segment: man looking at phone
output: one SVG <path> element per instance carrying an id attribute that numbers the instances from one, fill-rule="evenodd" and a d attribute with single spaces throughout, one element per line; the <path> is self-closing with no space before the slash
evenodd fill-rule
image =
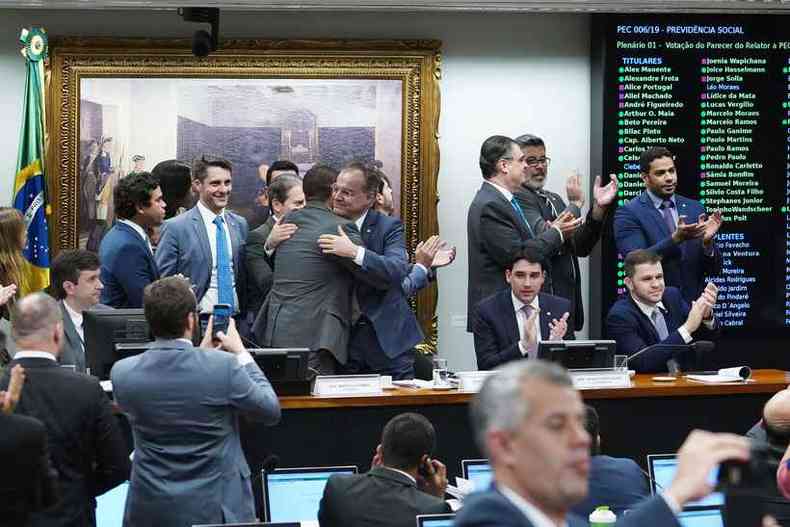
<path id="1" fill-rule="evenodd" d="M 216 334 L 218 347 L 213 350 L 211 319 L 200 348 L 194 347 L 190 341 L 196 325 L 196 299 L 187 280 L 180 277 L 167 277 L 149 285 L 144 292 L 145 315 L 155 342 L 145 353 L 116 362 L 111 372 L 115 401 L 130 420 L 136 445 L 130 488 L 126 504 L 124 526 L 180 525 L 255 522 L 255 510 L 250 479 L 250 471 L 240 445 L 238 418 L 242 411 L 245 418 L 272 425 L 280 420 L 279 402 L 269 382 L 244 347 L 231 318 L 227 330 Z"/>
<path id="2" fill-rule="evenodd" d="M 417 514 L 437 514 L 450 512 L 450 507 L 443 499 L 447 485 L 446 466 L 439 461 L 430 457 L 436 445 L 435 431 L 431 424 L 424 416 L 414 413 L 403 413 L 392 418 L 384 427 L 381 443 L 377 446 L 370 472 L 358 475 L 332 475 L 325 487 L 318 514 L 320 527 L 361 527 L 371 525 L 386 527 L 414 527 Z"/>
<path id="3" fill-rule="evenodd" d="M 618 209 L 615 214 L 614 225 L 615 240 L 618 252 L 623 258 L 636 249 L 646 249 L 662 256 L 664 279 L 667 286 L 678 287 L 687 303 L 694 300 L 705 290 L 705 277 L 719 274 L 721 270 L 721 255 L 715 245 L 715 237 L 723 222 L 720 210 L 708 216 L 701 202 L 676 194 L 677 174 L 673 154 L 665 147 L 652 147 L 641 153 L 640 160 L 641 176 L 645 185 L 645 191 Z"/>

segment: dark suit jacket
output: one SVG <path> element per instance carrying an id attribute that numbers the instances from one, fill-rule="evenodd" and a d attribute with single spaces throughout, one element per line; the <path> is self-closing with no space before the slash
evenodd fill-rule
<path id="1" fill-rule="evenodd" d="M 247 310 L 256 316 L 271 288 L 273 279 L 273 271 L 271 263 L 264 249 L 265 243 L 274 225 L 274 219 L 271 215 L 261 226 L 249 232 L 246 243 L 244 260 L 247 278 Z"/>
<path id="2" fill-rule="evenodd" d="M 521 511 L 493 486 L 489 491 L 476 493 L 467 498 L 464 505 L 456 516 L 454 526 L 459 527 L 534 527 Z M 631 510 L 628 515 L 624 515 L 617 520 L 616 527 L 679 527 L 680 525 L 662 497 L 658 496 L 645 501 Z M 583 527 L 588 525 L 587 520 L 570 513 L 566 518 L 569 527 Z"/>
<path id="3" fill-rule="evenodd" d="M 617 342 L 617 354 L 632 355 L 646 347 L 659 343 L 658 335 L 652 322 L 639 308 L 630 295 L 623 295 L 611 308 L 606 319 L 606 334 Z M 671 345 L 683 345 L 684 341 L 677 329 L 686 321 L 689 311 L 689 306 L 677 288 L 667 287 L 662 298 L 662 302 L 666 310 L 664 314 L 669 334 L 661 343 Z M 658 351 L 645 353 L 628 362 L 629 366 L 640 372 L 658 372 L 667 371 L 667 360 L 676 359 L 684 369 L 695 369 L 695 358 L 691 352 L 674 357 L 670 351 Z M 715 340 L 721 331 L 718 322 L 714 321 L 714 330 L 709 330 L 702 324 L 691 338 L 700 340 Z"/>
<path id="4" fill-rule="evenodd" d="M 455 527 L 533 527 L 532 523 L 528 520 L 521 510 L 517 507 L 493 485 L 488 490 L 474 493 L 465 500 L 464 505 L 457 513 L 454 524 Z M 566 518 L 568 527 L 588 527 L 587 521 L 570 513 Z"/>
<path id="5" fill-rule="evenodd" d="M 547 275 L 550 273 L 549 288 L 543 288 L 549 293 L 569 300 L 571 304 L 569 327 L 576 331 L 581 330 L 584 324 L 584 318 L 578 257 L 588 257 L 599 240 L 606 217 L 599 222 L 592 217 L 592 206 L 584 222 L 571 236 L 566 237 L 563 244 L 550 258 Z M 525 186 L 514 195 L 537 235 L 551 228 L 547 222 L 556 220 L 555 210 L 559 214 L 567 209 L 577 217 L 581 215 L 579 208 L 572 204 L 566 205 L 560 195 L 544 189 L 546 200 L 539 195 L 532 189 Z"/>
<path id="6" fill-rule="evenodd" d="M 104 287 L 101 293 L 101 303 L 116 308 L 138 308 L 142 307 L 143 290 L 146 285 L 158 279 L 160 275 L 152 254 L 146 242 L 128 225 L 121 223 L 116 223 L 102 239 L 99 249 L 99 258 L 101 263 L 100 274 L 100 279 Z"/>
<path id="7" fill-rule="evenodd" d="M 179 274 L 189 277 L 199 305 L 209 287 L 213 264 L 213 260 L 207 230 L 197 204 L 187 212 L 169 219 L 162 226 L 160 242 L 157 247 L 156 260 L 160 272 L 163 277 Z M 244 248 L 248 232 L 247 220 L 229 210 L 224 211 L 226 230 L 229 234 L 231 243 L 235 288 L 239 303 L 237 307 L 240 312 L 245 310 L 246 280 Z"/>
<path id="8" fill-rule="evenodd" d="M 356 288 L 356 293 L 361 313 L 372 323 L 376 337 L 375 341 L 370 342 L 362 336 L 369 333 L 355 333 L 356 338 L 350 345 L 372 350 L 381 350 L 388 357 L 393 358 L 412 348 L 424 338 L 418 323 L 404 295 L 402 284 L 411 269 L 403 235 L 403 226 L 400 220 L 382 214 L 370 209 L 362 225 L 361 236 L 366 250 L 361 271 L 372 275 L 378 283 L 386 283 L 388 287 L 385 291 L 360 282 Z"/>
<path id="9" fill-rule="evenodd" d="M 587 518 L 599 506 L 608 506 L 619 517 L 624 514 L 624 510 L 631 509 L 637 504 L 650 496 L 647 479 L 636 463 L 628 458 L 618 458 L 602 455 L 596 455 L 591 458 L 589 481 L 589 490 L 587 498 L 571 510 L 582 518 Z"/>
<path id="10" fill-rule="evenodd" d="M 272 288 L 253 326 L 256 342 L 265 347 L 303 347 L 314 351 L 322 349 L 329 350 L 340 363 L 345 364 L 348 356 L 348 344 L 352 311 L 352 275 L 364 280 L 371 280 L 370 275 L 363 273 L 351 259 L 324 254 L 316 242 L 322 234 L 338 234 L 338 226 L 342 226 L 353 243 L 362 246 L 362 240 L 355 225 L 331 212 L 325 203 L 310 200 L 303 209 L 290 212 L 283 220 L 297 225 L 298 229 L 291 238 L 280 244 L 274 254 L 274 271 Z M 390 284 L 377 282 L 376 286 L 386 290 Z"/>
<path id="11" fill-rule="evenodd" d="M 362 475 L 333 475 L 328 481 L 321 500 L 318 516 L 320 527 L 364 527 L 374 525 L 381 527 L 415 527 L 417 514 L 438 514 L 451 512 L 449 506 L 444 500 L 421 491 L 407 476 L 386 468 L 377 467 Z"/>
<path id="12" fill-rule="evenodd" d="M 63 319 L 64 333 L 64 340 L 59 358 L 59 364 L 64 365 L 75 365 L 75 371 L 83 373 L 86 371 L 86 360 L 84 348 L 84 344 L 80 338 L 78 333 L 70 316 L 64 305 L 64 301 L 60 300 L 59 302 Z M 93 310 L 105 310 L 111 308 L 102 304 L 97 304 L 90 309 Z"/>
<path id="13" fill-rule="evenodd" d="M 42 510 L 57 503 L 57 475 L 50 470 L 46 427 L 35 418 L 15 414 L 7 415 L 0 412 L 0 468 L 0 525 L 28 526 L 29 513 Z"/>
<path id="14" fill-rule="evenodd" d="M 478 368 L 482 370 L 489 370 L 510 361 L 524 358 L 519 347 L 519 331 L 516 314 L 513 308 L 511 287 L 508 287 L 478 303 L 473 313 L 473 327 L 475 350 Z M 541 335 L 545 341 L 550 336 L 549 322 L 553 319 L 557 319 L 570 310 L 570 304 L 566 299 L 543 293 L 538 295 L 540 308 L 539 321 Z M 573 339 L 573 330 L 569 326 L 565 339 Z"/>
<path id="15" fill-rule="evenodd" d="M 562 244 L 561 236 L 556 229 L 550 229 L 534 238 L 526 224 L 499 190 L 491 184 L 484 182 L 470 205 L 467 222 L 469 264 L 467 312 L 471 314 L 476 304 L 482 299 L 506 287 L 505 270 L 517 253 L 527 246 L 535 248 L 545 262 Z M 472 317 L 468 316 L 467 331 L 472 332 Z"/>
<path id="16" fill-rule="evenodd" d="M 698 298 L 705 286 L 705 277 L 719 274 L 721 270 L 721 254 L 715 246 L 712 256 L 705 256 L 701 239 L 691 240 L 676 245 L 672 240 L 670 231 L 661 214 L 655 207 L 646 191 L 616 210 L 614 221 L 614 231 L 617 250 L 623 256 L 636 249 L 648 249 L 661 255 L 664 275 L 666 285 L 676 287 L 680 289 L 686 301 L 690 302 Z M 675 198 L 678 216 L 686 216 L 687 223 L 696 222 L 700 214 L 706 213 L 704 207 L 697 201 L 676 194 Z"/>
<path id="17" fill-rule="evenodd" d="M 39 419 L 47 428 L 52 463 L 59 476 L 62 499 L 57 505 L 43 512 L 32 515 L 32 526 L 93 526 L 95 522 L 95 497 L 111 489 L 129 478 L 130 468 L 127 447 L 112 412 L 109 400 L 95 378 L 59 367 L 56 362 L 43 358 L 24 358 L 12 361 L 11 365 L 20 364 L 26 369 L 26 380 L 16 412 Z M 8 386 L 9 378 L 7 373 L 0 382 L 0 390 Z"/>

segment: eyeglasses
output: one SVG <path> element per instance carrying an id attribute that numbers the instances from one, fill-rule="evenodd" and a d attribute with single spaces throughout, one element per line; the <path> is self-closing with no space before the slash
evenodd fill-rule
<path id="1" fill-rule="evenodd" d="M 540 165 L 544 165 L 548 167 L 550 165 L 551 159 L 548 157 L 543 157 L 539 158 L 533 157 L 528 157 L 526 160 L 527 165 L 531 167 L 536 167 Z"/>

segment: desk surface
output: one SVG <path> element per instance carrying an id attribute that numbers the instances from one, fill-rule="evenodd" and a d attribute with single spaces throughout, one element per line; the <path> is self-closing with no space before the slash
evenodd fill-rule
<path id="1" fill-rule="evenodd" d="M 651 380 L 656 374 L 639 374 L 634 377 L 631 388 L 601 389 L 582 390 L 584 399 L 613 399 L 698 396 L 741 394 L 775 393 L 786 388 L 790 382 L 790 373 L 779 370 L 755 370 L 751 380 L 746 383 L 711 384 L 689 381 L 682 377 L 673 382 L 658 382 Z M 318 409 L 323 408 L 393 406 L 414 406 L 444 404 L 467 404 L 474 394 L 458 392 L 457 390 L 441 391 L 422 389 L 396 388 L 377 395 L 341 397 L 301 396 L 284 396 L 279 398 L 283 409 Z"/>

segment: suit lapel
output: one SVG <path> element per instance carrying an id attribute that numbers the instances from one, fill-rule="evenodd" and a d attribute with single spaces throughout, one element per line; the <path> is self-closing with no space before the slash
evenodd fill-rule
<path id="1" fill-rule="evenodd" d="M 640 308 L 629 294 L 628 299 L 631 304 L 633 308 L 636 312 L 639 319 L 641 325 L 649 332 L 653 339 L 653 343 L 659 342 L 659 337 L 656 329 L 651 320 L 644 314 Z M 662 300 L 663 303 L 663 297 Z"/>
<path id="2" fill-rule="evenodd" d="M 668 227 L 661 212 L 655 207 L 653 202 L 647 191 L 645 191 L 638 197 L 640 202 L 647 215 L 646 218 L 651 218 L 657 223 L 662 234 L 661 238 L 672 235 Z"/>
<path id="3" fill-rule="evenodd" d="M 500 292 L 498 312 L 504 314 L 502 319 L 506 327 L 509 338 L 508 345 L 520 341 L 520 332 L 518 326 L 518 321 L 512 300 L 512 294 L 510 288 L 508 288 Z"/>
<path id="4" fill-rule="evenodd" d="M 542 340 L 549 340 L 550 334 L 549 322 L 554 318 L 556 318 L 556 314 L 552 313 L 552 307 L 544 294 L 538 294 L 540 312 L 539 315 L 539 321 Z"/>
<path id="5" fill-rule="evenodd" d="M 75 349 L 82 349 L 82 342 L 78 334 L 71 318 L 65 307 L 63 299 L 60 304 L 62 314 L 64 330 L 64 334 L 70 346 Z"/>
<path id="6" fill-rule="evenodd" d="M 524 220 L 513 207 L 513 204 L 507 200 L 500 190 L 496 188 L 491 183 L 485 182 L 483 184 L 483 188 L 489 195 L 493 199 L 497 201 L 505 207 L 506 212 L 511 218 L 514 224 L 522 234 L 522 238 L 527 239 L 531 238 L 531 235 Z"/>
<path id="7" fill-rule="evenodd" d="M 190 210 L 190 211 L 193 230 L 196 235 L 205 261 L 211 262 L 212 268 L 214 264 L 212 256 L 208 237 L 208 233 L 197 205 Z M 212 273 L 209 269 L 209 275 Z"/>
<path id="8" fill-rule="evenodd" d="M 120 222 L 116 224 L 119 228 L 123 228 L 127 231 L 138 246 L 145 252 L 147 260 L 154 276 L 158 279 L 159 277 L 158 267 L 152 253 L 151 248 L 147 241 L 142 239 L 139 233 L 127 224 Z"/>
<path id="9" fill-rule="evenodd" d="M 369 246 L 369 239 L 372 234 L 379 219 L 379 213 L 373 209 L 369 209 L 361 227 L 361 231 L 360 233 L 365 246 Z"/>
<path id="10" fill-rule="evenodd" d="M 239 265 L 239 258 L 241 242 L 242 242 L 241 237 L 240 227 L 236 219 L 230 212 L 226 210 L 225 215 L 225 219 L 231 241 L 233 265 L 237 275 L 238 275 Z"/>

